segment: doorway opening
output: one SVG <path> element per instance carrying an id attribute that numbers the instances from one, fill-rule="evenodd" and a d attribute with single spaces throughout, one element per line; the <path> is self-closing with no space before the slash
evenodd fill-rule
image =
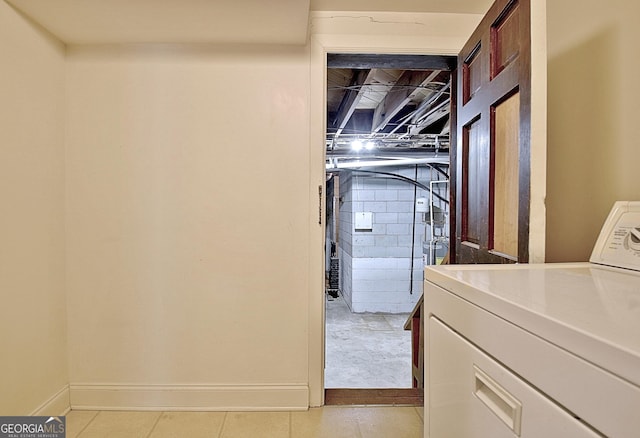
<path id="1" fill-rule="evenodd" d="M 423 265 L 441 263 L 449 249 L 449 158 L 451 98 L 451 72 L 455 67 L 456 57 L 424 55 L 375 55 L 327 54 L 327 84 L 325 289 L 326 307 L 325 332 L 325 373 L 326 403 L 331 404 L 333 399 L 375 397 L 378 403 L 388 398 L 397 401 L 410 394 L 407 390 L 421 395 L 422 379 L 417 379 L 414 359 L 418 346 L 410 316 L 416 310 L 422 295 Z M 355 395 L 344 390 L 360 390 Z"/>

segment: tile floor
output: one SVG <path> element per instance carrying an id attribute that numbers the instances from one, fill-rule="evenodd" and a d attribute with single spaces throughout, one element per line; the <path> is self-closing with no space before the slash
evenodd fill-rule
<path id="1" fill-rule="evenodd" d="M 409 314 L 363 313 L 352 313 L 341 296 L 334 299 L 327 295 L 326 320 L 326 329 L 325 388 L 412 388 L 411 341 L 411 333 L 402 329 Z"/>
<path id="2" fill-rule="evenodd" d="M 254 438 L 419 438 L 423 436 L 423 417 L 422 408 L 411 407 L 352 406 L 313 408 L 307 411 L 293 412 L 163 412 L 113 411 L 72 411 L 67 414 L 67 438 Z"/>

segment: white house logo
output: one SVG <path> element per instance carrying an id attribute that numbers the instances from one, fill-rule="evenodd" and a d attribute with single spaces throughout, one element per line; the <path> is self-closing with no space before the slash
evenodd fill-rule
<path id="1" fill-rule="evenodd" d="M 66 417 L 28 416 L 5 416 L 0 418 L 0 438 L 66 438 Z"/>

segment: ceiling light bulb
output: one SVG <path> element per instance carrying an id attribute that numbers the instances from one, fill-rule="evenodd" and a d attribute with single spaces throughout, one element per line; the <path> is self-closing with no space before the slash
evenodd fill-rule
<path id="1" fill-rule="evenodd" d="M 363 145 L 363 143 L 359 140 L 354 140 L 351 144 L 351 146 L 353 150 L 358 151 L 362 149 Z"/>
<path id="2" fill-rule="evenodd" d="M 375 147 L 375 143 L 371 141 L 368 141 L 365 146 L 367 150 L 370 150 L 374 148 Z"/>

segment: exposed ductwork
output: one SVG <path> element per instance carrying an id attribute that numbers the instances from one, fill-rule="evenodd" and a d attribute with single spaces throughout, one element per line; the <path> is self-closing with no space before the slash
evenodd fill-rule
<path id="1" fill-rule="evenodd" d="M 379 167 L 402 166 L 411 166 L 421 164 L 434 164 L 449 165 L 449 156 L 443 156 L 441 157 L 415 158 L 389 159 L 361 161 L 352 159 L 348 161 L 340 162 L 336 159 L 329 157 L 329 161 L 326 165 L 326 170 L 343 169 L 357 169 L 365 167 Z"/>

